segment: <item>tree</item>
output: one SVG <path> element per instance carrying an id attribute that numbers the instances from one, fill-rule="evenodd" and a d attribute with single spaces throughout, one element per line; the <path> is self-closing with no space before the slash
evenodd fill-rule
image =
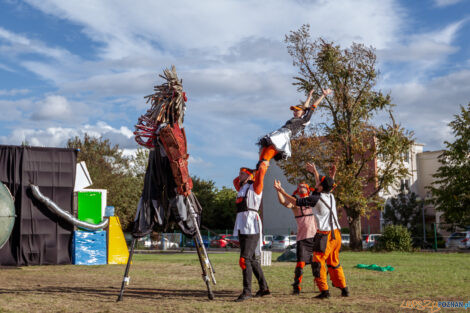
<path id="1" fill-rule="evenodd" d="M 467 227 L 470 223 L 470 102 L 465 109 L 464 105 L 460 107 L 460 114 L 453 116 L 456 118 L 449 124 L 456 139 L 451 143 L 446 141 L 446 150 L 440 155 L 438 159 L 441 165 L 435 175 L 433 175 L 436 179 L 430 189 L 433 196 L 433 202 L 438 210 L 444 212 L 444 218 L 446 222 L 451 224 L 451 229 L 455 229 L 455 227 Z"/>
<path id="2" fill-rule="evenodd" d="M 416 198 L 418 197 L 414 192 L 408 193 L 401 191 L 397 196 L 390 198 L 388 203 L 386 203 L 384 212 L 383 216 L 385 223 L 390 224 L 397 225 L 401 225 L 410 229 L 415 228 L 417 224 L 422 223 L 422 211 L 424 203 Z"/>
<path id="3" fill-rule="evenodd" d="M 128 230 L 134 218 L 137 206 L 143 187 L 143 179 L 137 175 L 131 164 L 131 159 L 124 156 L 118 145 L 112 146 L 108 139 L 92 137 L 85 133 L 83 140 L 77 137 L 68 140 L 67 147 L 72 148 L 79 149 L 78 157 L 78 161 L 85 161 L 93 183 L 92 188 L 107 190 L 107 204 L 114 206 L 116 215 L 119 216 L 123 229 Z"/>
<path id="4" fill-rule="evenodd" d="M 203 209 L 202 218 L 202 225 L 211 229 L 219 229 L 217 230 L 232 228 L 235 220 L 236 214 L 235 202 L 236 198 L 236 193 L 232 188 L 223 187 L 219 190 L 215 185 L 215 183 L 211 180 L 204 180 L 195 176 L 192 177 L 193 183 L 193 188 L 192 190 L 198 199 Z"/>
<path id="5" fill-rule="evenodd" d="M 358 250 L 362 249 L 361 234 L 361 216 L 373 209 L 383 208 L 383 200 L 379 196 L 380 192 L 389 188 L 398 180 L 408 175 L 408 171 L 403 164 L 404 158 L 412 143 L 411 135 L 395 122 L 392 113 L 391 97 L 373 89 L 377 81 L 376 57 L 374 48 L 355 43 L 346 49 L 320 38 L 314 41 L 310 37 L 308 25 L 303 25 L 299 30 L 291 32 L 285 39 L 289 53 L 293 59 L 293 65 L 298 68 L 298 76 L 293 78 L 299 91 L 306 93 L 313 89 L 318 97 L 324 89 L 330 88 L 334 91 L 333 95 L 326 97 L 325 102 L 318 107 L 326 118 L 311 134 L 307 133 L 293 141 L 293 156 L 281 165 L 289 181 L 293 184 L 305 179 L 312 182 L 312 177 L 303 170 L 306 161 L 312 161 L 325 170 L 328 165 L 336 159 L 338 168 L 336 179 L 338 185 L 335 195 L 339 207 L 343 207 L 347 213 L 351 239 L 351 248 Z M 389 121 L 386 125 L 375 126 L 371 125 L 371 120 L 381 112 L 389 113 Z M 381 165 L 375 166 L 379 158 Z"/>
<path id="6" fill-rule="evenodd" d="M 144 148 L 139 147 L 134 155 L 130 157 L 130 170 L 133 175 L 138 178 L 143 180 L 144 179 L 148 163 L 149 155 L 149 150 Z"/>
<path id="7" fill-rule="evenodd" d="M 433 240 L 433 232 L 430 224 L 426 226 L 423 220 L 424 201 L 419 199 L 417 195 L 413 192 L 406 192 L 402 189 L 398 195 L 389 199 L 385 206 L 383 217 L 386 224 L 396 225 L 400 225 L 407 228 L 410 232 L 415 246 L 428 247 Z M 426 237 L 424 237 L 423 227 L 426 227 Z"/>

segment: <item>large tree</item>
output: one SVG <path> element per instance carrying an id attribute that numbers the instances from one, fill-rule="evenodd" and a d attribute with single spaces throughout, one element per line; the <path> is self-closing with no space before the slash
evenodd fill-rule
<path id="1" fill-rule="evenodd" d="M 470 103 L 467 107 L 461 106 L 461 111 L 449 125 L 455 137 L 455 142 L 445 142 L 446 146 L 446 150 L 440 155 L 438 159 L 441 164 L 437 172 L 434 176 L 436 180 L 430 188 L 433 196 L 433 201 L 437 209 L 443 212 L 445 221 L 450 224 L 450 229 L 455 229 L 456 226 L 463 227 L 468 227 L 470 224 Z"/>
<path id="2" fill-rule="evenodd" d="M 210 229 L 219 230 L 232 228 L 235 221 L 236 213 L 235 201 L 236 199 L 236 193 L 233 189 L 225 187 L 218 189 L 212 180 L 206 180 L 193 176 L 192 178 L 194 186 L 192 190 L 197 197 L 203 209 L 202 218 L 202 225 Z"/>
<path id="3" fill-rule="evenodd" d="M 309 134 L 305 134 L 293 142 L 293 156 L 281 165 L 292 184 L 302 180 L 313 180 L 303 168 L 307 161 L 313 161 L 325 171 L 332 161 L 337 158 L 337 171 L 336 180 L 338 184 L 335 194 L 339 208 L 343 207 L 347 213 L 351 237 L 351 247 L 358 250 L 362 249 L 361 234 L 361 216 L 365 215 L 373 209 L 383 208 L 384 201 L 379 196 L 380 192 L 389 188 L 399 179 L 407 176 L 408 172 L 403 162 L 412 142 L 411 135 L 395 122 L 391 111 L 392 105 L 390 95 L 374 90 L 378 74 L 374 48 L 355 43 L 345 49 L 321 38 L 316 40 L 311 39 L 308 25 L 303 25 L 299 30 L 290 32 L 285 39 L 289 53 L 293 59 L 293 65 L 298 68 L 298 76 L 294 78 L 298 90 L 307 94 L 312 88 L 319 97 L 323 89 L 331 88 L 334 92 L 318 108 L 325 119 Z M 371 121 L 379 113 L 387 113 L 389 122 L 382 125 L 374 126 Z M 380 166 L 376 166 L 376 160 L 380 160 Z"/>
<path id="4" fill-rule="evenodd" d="M 107 189 L 107 205 L 111 205 L 115 207 L 115 213 L 119 217 L 124 229 L 128 230 L 134 218 L 137 206 L 143 187 L 143 175 L 138 167 L 141 163 L 146 154 L 143 150 L 134 158 L 125 157 L 118 145 L 112 145 L 108 139 L 92 137 L 86 134 L 83 139 L 76 137 L 68 140 L 67 147 L 72 148 L 79 149 L 78 157 L 78 161 L 85 161 L 92 180 L 93 184 L 90 188 L 103 189 Z"/>

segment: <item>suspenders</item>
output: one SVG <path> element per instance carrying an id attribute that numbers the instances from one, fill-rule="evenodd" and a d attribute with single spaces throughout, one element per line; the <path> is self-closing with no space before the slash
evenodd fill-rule
<path id="1" fill-rule="evenodd" d="M 332 209 L 332 197 L 330 193 L 330 205 L 327 204 L 325 200 L 321 197 L 320 198 L 320 199 L 329 210 L 330 214 L 329 216 L 332 239 L 336 239 L 333 225 L 333 220 L 335 223 L 337 228 L 340 229 L 340 228 L 339 224 L 337 220 L 334 216 Z"/>
<path id="2" fill-rule="evenodd" d="M 236 203 L 237 213 L 247 211 L 253 211 L 258 213 L 259 211 L 255 209 L 248 208 L 247 203 L 247 195 L 250 187 L 248 187 L 241 202 L 238 202 Z M 252 182 L 247 183 L 250 185 L 254 183 Z"/>
<path id="3" fill-rule="evenodd" d="M 314 215 L 313 213 L 309 214 L 304 214 L 303 209 L 303 207 L 299 207 L 301 215 L 299 216 L 293 216 L 296 218 L 301 218 L 306 216 L 310 216 Z"/>

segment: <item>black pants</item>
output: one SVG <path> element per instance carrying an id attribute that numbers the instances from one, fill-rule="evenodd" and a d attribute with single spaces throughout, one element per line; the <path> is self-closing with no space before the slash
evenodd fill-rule
<path id="1" fill-rule="evenodd" d="M 251 294 L 252 275 L 253 273 L 258 281 L 260 291 L 261 290 L 268 290 L 268 286 L 263 273 L 260 262 L 260 255 L 256 255 L 256 249 L 259 243 L 259 234 L 251 234 L 249 235 L 239 234 L 240 246 L 241 250 L 239 264 L 242 269 L 243 273 L 243 294 Z"/>

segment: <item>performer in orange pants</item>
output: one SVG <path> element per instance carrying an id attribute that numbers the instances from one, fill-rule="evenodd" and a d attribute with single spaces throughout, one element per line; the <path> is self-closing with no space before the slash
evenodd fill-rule
<path id="1" fill-rule="evenodd" d="M 331 192 L 334 187 L 334 180 L 329 176 L 323 176 L 320 180 L 314 164 L 307 164 L 307 170 L 314 172 L 317 183 L 315 187 L 316 192 L 312 193 L 309 197 L 301 198 L 295 198 L 286 193 L 282 187 L 279 181 L 275 181 L 275 187 L 292 205 L 312 207 L 318 225 L 318 229 L 314 239 L 313 272 L 315 281 L 321 292 L 316 298 L 322 299 L 330 297 L 327 280 L 325 262 L 334 287 L 341 289 L 341 295 L 345 297 L 349 297 L 349 291 L 345 279 L 344 273 L 339 260 L 339 253 L 341 246 L 341 233 L 337 215 L 335 199 Z"/>

